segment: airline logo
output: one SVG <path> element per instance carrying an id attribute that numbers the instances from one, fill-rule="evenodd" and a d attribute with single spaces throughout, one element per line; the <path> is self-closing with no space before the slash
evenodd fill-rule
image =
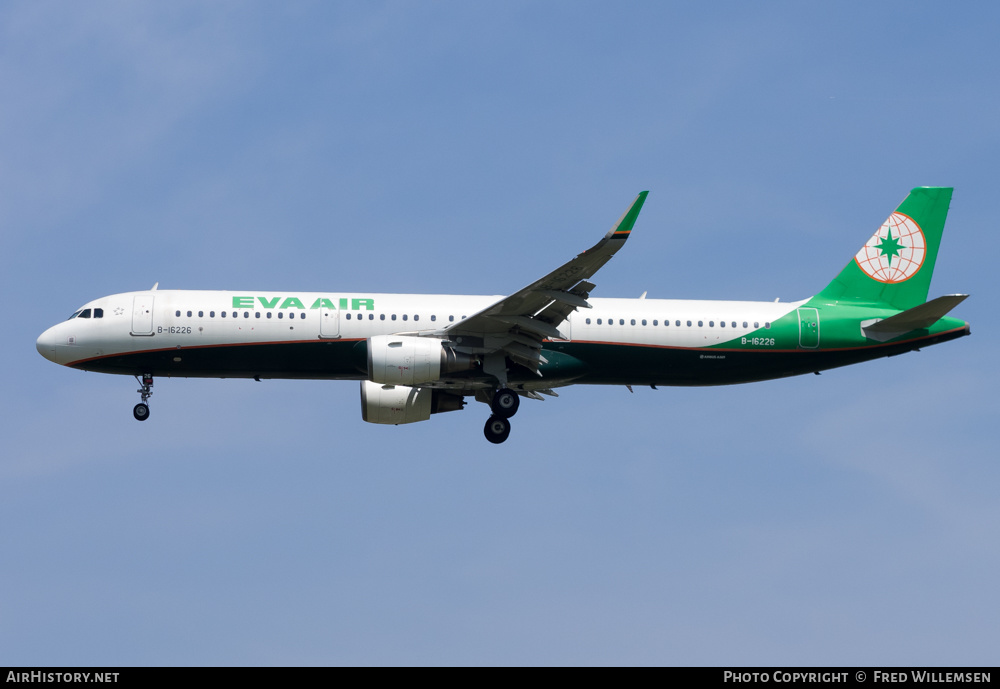
<path id="1" fill-rule="evenodd" d="M 922 230 L 912 218 L 895 211 L 869 240 L 855 257 L 856 263 L 868 276 L 877 281 L 885 283 L 897 283 L 905 281 L 917 273 L 922 265 L 926 254 L 926 243 Z"/>
<path id="2" fill-rule="evenodd" d="M 255 309 L 258 305 L 264 309 L 316 309 L 325 308 L 333 310 L 339 307 L 340 310 L 374 310 L 374 298 L 351 298 L 341 297 L 336 302 L 330 298 L 322 297 L 314 299 L 308 308 L 300 298 L 293 296 L 284 297 L 242 296 L 233 296 L 232 301 L 233 308 L 246 309 Z"/>

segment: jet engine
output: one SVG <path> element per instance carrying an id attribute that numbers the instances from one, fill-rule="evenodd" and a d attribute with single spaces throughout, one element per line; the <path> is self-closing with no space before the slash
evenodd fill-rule
<path id="1" fill-rule="evenodd" d="M 473 369 L 478 362 L 468 355 L 460 353 L 445 345 L 440 339 L 400 335 L 372 336 L 367 342 L 368 358 L 368 376 L 371 381 L 385 385 L 415 385 L 440 380 L 441 375 Z"/>
<path id="2" fill-rule="evenodd" d="M 431 414 L 463 409 L 465 402 L 462 396 L 444 391 L 398 385 L 384 385 L 370 381 L 361 381 L 362 418 L 365 422 L 396 425 L 428 420 Z"/>

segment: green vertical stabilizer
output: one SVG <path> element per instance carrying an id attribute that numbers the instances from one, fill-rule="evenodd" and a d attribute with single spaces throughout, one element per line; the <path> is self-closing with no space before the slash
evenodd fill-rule
<path id="1" fill-rule="evenodd" d="M 953 189 L 948 187 L 918 187 L 911 192 L 834 280 L 813 299 L 818 303 L 848 303 L 881 305 L 900 310 L 909 309 L 926 301 Z"/>

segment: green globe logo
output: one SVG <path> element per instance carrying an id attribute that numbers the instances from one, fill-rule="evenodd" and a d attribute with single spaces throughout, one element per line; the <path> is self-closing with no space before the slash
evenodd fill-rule
<path id="1" fill-rule="evenodd" d="M 872 279 L 885 283 L 897 283 L 905 281 L 917 273 L 922 265 L 926 254 L 926 244 L 922 230 L 912 218 L 895 211 L 869 240 L 855 257 L 856 264 Z"/>

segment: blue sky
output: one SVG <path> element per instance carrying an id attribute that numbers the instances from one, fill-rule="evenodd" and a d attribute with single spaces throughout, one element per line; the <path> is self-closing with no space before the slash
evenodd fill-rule
<path id="1" fill-rule="evenodd" d="M 116 3 L 31 3 L 0 6 L 0 280 L 9 301 L 0 344 L 6 366 L 0 401 L 0 665 L 233 664 L 991 664 L 1000 635 L 997 413 L 995 218 L 1000 111 L 997 8 L 986 3 L 762 3 Z M 897 358 L 784 381 L 706 389 L 571 388 L 545 403 L 525 401 L 504 446 L 484 442 L 482 405 L 398 429 L 362 423 L 356 383 L 157 380 L 149 423 L 134 422 L 135 381 L 56 367 L 34 351 L 37 334 L 97 296 L 146 288 L 313 290 L 495 294 L 515 291 L 594 243 L 643 188 L 651 192 L 627 247 L 597 275 L 595 296 L 791 300 L 820 291 L 912 187 L 941 184 L 957 188 L 930 295 L 971 293 L 954 314 L 972 322 L 973 337 Z"/>

